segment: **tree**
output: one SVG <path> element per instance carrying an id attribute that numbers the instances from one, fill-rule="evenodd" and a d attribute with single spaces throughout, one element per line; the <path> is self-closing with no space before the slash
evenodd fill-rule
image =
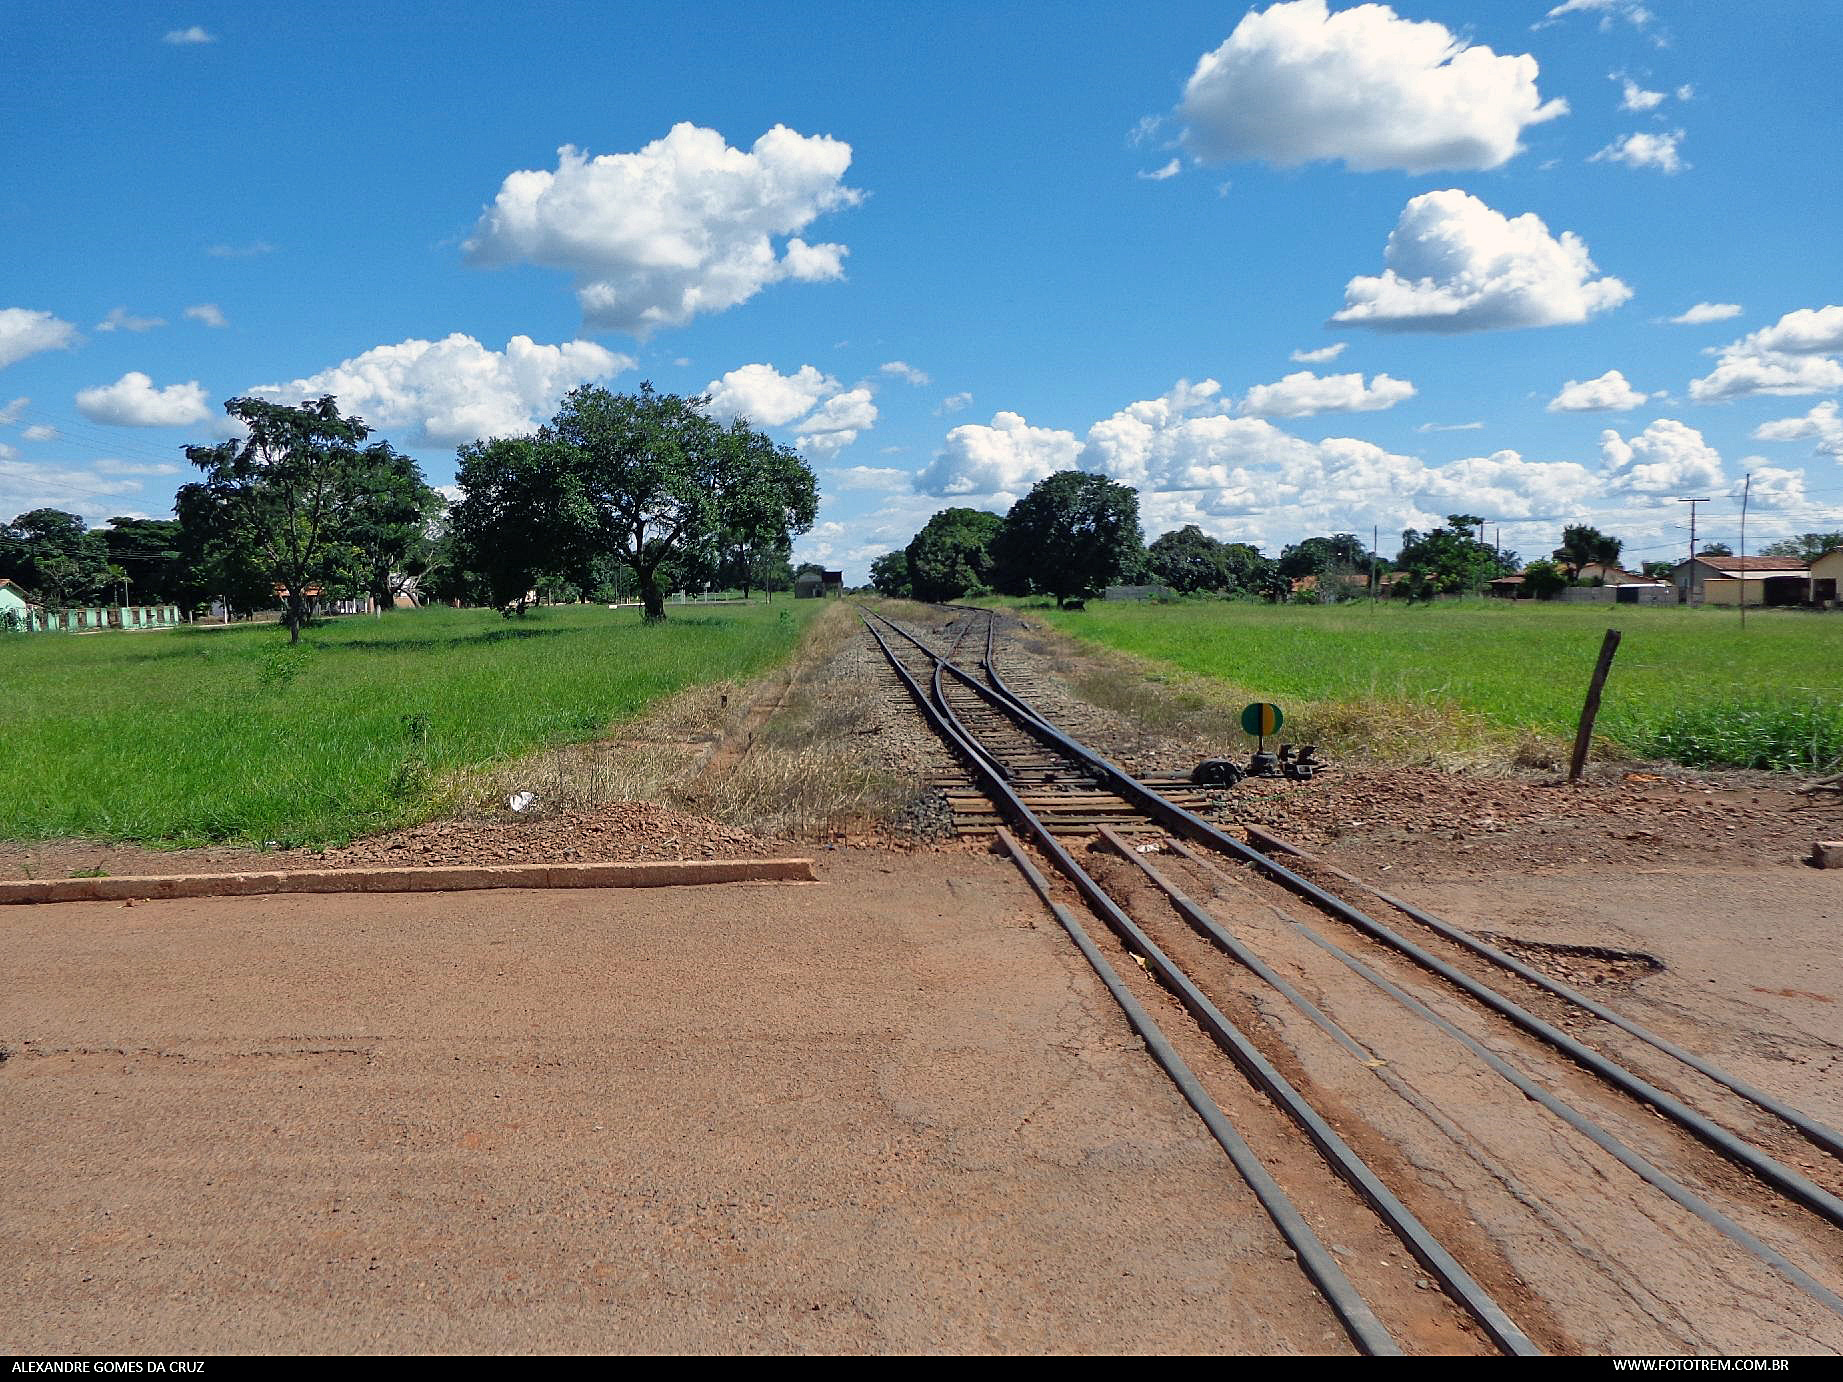
<path id="1" fill-rule="evenodd" d="M 1732 547 L 1728 544 L 1721 542 L 1704 543 L 1698 555 L 1707 556 L 1730 556 L 1734 555 Z"/>
<path id="2" fill-rule="evenodd" d="M 1038 482 L 1006 515 L 992 551 L 1009 589 L 1021 586 L 1053 595 L 1060 606 L 1095 595 L 1145 560 L 1145 547 L 1139 525 L 1137 491 L 1100 475 L 1069 469 Z"/>
<path id="3" fill-rule="evenodd" d="M 1648 560 L 1642 563 L 1641 572 L 1646 578 L 1656 580 L 1670 580 L 1676 564 L 1665 560 Z"/>
<path id="4" fill-rule="evenodd" d="M 1569 585 L 1566 569 L 1553 561 L 1538 559 L 1530 563 L 1524 570 L 1523 590 L 1531 597 L 1543 600 L 1551 600 Z"/>
<path id="5" fill-rule="evenodd" d="M 173 603 L 192 610 L 210 593 L 185 557 L 182 528 L 178 519 L 115 517 L 99 533 L 111 565 L 128 584 L 130 600 L 142 603 Z"/>
<path id="6" fill-rule="evenodd" d="M 1404 530 L 1396 567 L 1411 573 L 1411 597 L 1476 591 L 1496 577 L 1517 570 L 1515 552 L 1497 552 L 1493 547 L 1478 540 L 1472 533 L 1483 521 L 1470 514 L 1449 514 L 1447 526 L 1423 534 L 1414 529 Z"/>
<path id="7" fill-rule="evenodd" d="M 1761 555 L 1798 558 L 1809 563 L 1832 551 L 1843 550 L 1843 532 L 1808 533 L 1780 540 L 1768 545 L 1761 550 Z"/>
<path id="8" fill-rule="evenodd" d="M 1585 524 L 1571 524 L 1564 527 L 1560 546 L 1552 554 L 1573 575 L 1577 575 L 1582 568 L 1590 564 L 1617 565 L 1623 545 L 1622 540 L 1605 534 L 1595 527 Z"/>
<path id="9" fill-rule="evenodd" d="M 908 545 L 904 552 L 913 599 L 944 602 L 967 595 L 988 593 L 993 587 L 994 559 L 991 548 L 1003 522 L 996 514 L 968 508 L 950 508 L 934 514 Z"/>
<path id="10" fill-rule="evenodd" d="M 213 596 L 223 601 L 226 612 L 250 613 L 274 605 L 274 584 L 247 543 L 238 534 L 227 496 L 197 481 L 180 487 L 173 502 L 178 527 L 177 544 L 180 562 L 193 586 L 189 595 L 195 610 L 208 604 Z"/>
<path id="11" fill-rule="evenodd" d="M 105 597 L 111 582 L 108 550 L 101 534 L 87 529 L 79 515 L 47 507 L 20 514 L 0 532 L 0 574 L 29 590 L 48 606 L 61 607 Z"/>
<path id="12" fill-rule="evenodd" d="M 1341 533 L 1334 535 L 1308 538 L 1284 548 L 1277 562 L 1279 573 L 1291 580 L 1311 575 L 1319 576 L 1368 572 L 1372 555 L 1354 534 Z"/>
<path id="13" fill-rule="evenodd" d="M 719 572 L 737 585 L 743 595 L 776 576 L 789 559 L 792 538 L 810 530 L 817 514 L 818 492 L 814 474 L 797 452 L 779 445 L 738 417 L 732 422 L 719 453 L 717 546 L 723 551 Z"/>
<path id="14" fill-rule="evenodd" d="M 415 460 L 396 451 L 387 441 L 367 446 L 355 459 L 352 475 L 353 493 L 344 536 L 361 554 L 363 580 L 378 610 L 391 608 L 408 572 L 405 565 L 413 558 L 426 562 L 432 523 L 441 508 L 441 497 L 427 485 Z"/>
<path id="15" fill-rule="evenodd" d="M 1147 547 L 1146 565 L 1153 578 L 1181 593 L 1230 589 L 1235 585 L 1228 545 L 1204 533 L 1199 526 L 1193 524 L 1164 534 Z"/>
<path id="16" fill-rule="evenodd" d="M 452 569 L 438 577 L 438 584 L 449 599 L 484 594 L 495 606 L 522 615 L 541 573 L 573 566 L 592 541 L 594 516 L 563 451 L 553 440 L 540 437 L 498 438 L 468 443 L 459 448 L 456 479 L 464 495 L 449 513 Z"/>
<path id="17" fill-rule="evenodd" d="M 871 586 L 880 593 L 890 598 L 908 598 L 912 595 L 907 554 L 900 550 L 887 553 L 873 560 L 870 567 Z"/>
<path id="18" fill-rule="evenodd" d="M 293 407 L 254 398 L 233 398 L 224 407 L 248 429 L 245 439 L 185 448 L 188 458 L 205 473 L 204 487 L 220 506 L 221 538 L 239 549 L 272 580 L 284 603 L 284 621 L 295 644 L 319 594 L 361 578 L 359 552 L 351 540 L 351 525 L 362 465 L 358 448 L 370 432 L 361 419 L 342 417 L 331 394 Z"/>
<path id="19" fill-rule="evenodd" d="M 726 429 L 704 413 L 708 398 L 661 394 L 644 382 L 636 395 L 618 395 L 598 386 L 583 386 L 566 395 L 553 422 L 540 433 L 540 440 L 554 444 L 570 478 L 567 499 L 587 507 L 588 538 L 578 561 L 603 553 L 619 558 L 634 573 L 648 622 L 665 619 L 663 577 L 677 560 L 699 560 L 720 541 L 727 525 L 753 545 L 774 547 L 810 527 L 816 508 L 816 484 L 809 466 L 794 453 L 776 446 L 741 420 Z"/>

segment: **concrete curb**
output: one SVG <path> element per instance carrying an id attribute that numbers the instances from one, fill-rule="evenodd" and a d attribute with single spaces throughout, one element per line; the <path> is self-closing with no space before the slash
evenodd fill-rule
<path id="1" fill-rule="evenodd" d="M 520 888 L 606 888 L 690 886 L 740 882 L 817 882 L 811 857 L 762 859 L 615 862 L 442 867 L 393 867 L 0 881 L 0 905 L 304 893 L 419 892 Z"/>

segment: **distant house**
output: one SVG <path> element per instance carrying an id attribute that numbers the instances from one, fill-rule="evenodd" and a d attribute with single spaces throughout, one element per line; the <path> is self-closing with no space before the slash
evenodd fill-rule
<path id="1" fill-rule="evenodd" d="M 1574 579 L 1583 584 L 1599 583 L 1608 586 L 1649 583 L 1646 577 L 1626 571 L 1616 563 L 1590 562 L 1581 566 L 1574 574 Z"/>
<path id="2" fill-rule="evenodd" d="M 1812 581 L 1809 565 L 1799 558 L 1701 555 L 1677 564 L 1671 575 L 1680 601 L 1694 604 L 1741 605 L 1797 605 L 1808 599 Z"/>
<path id="3" fill-rule="evenodd" d="M 824 595 L 830 597 L 842 597 L 844 590 L 844 576 L 842 571 L 828 571 L 822 573 Z"/>
<path id="4" fill-rule="evenodd" d="M 794 580 L 794 593 L 797 598 L 821 598 L 825 593 L 825 582 L 823 573 L 819 571 L 807 570 L 800 573 Z"/>
<path id="5" fill-rule="evenodd" d="M 1809 584 L 1807 597 L 1810 603 L 1820 608 L 1838 605 L 1843 589 L 1843 548 L 1825 554 L 1815 559 L 1809 564 L 1808 573 Z"/>
<path id="6" fill-rule="evenodd" d="M 28 596 L 25 590 L 7 578 L 0 578 L 0 629 L 14 629 L 29 631 L 34 628 L 42 615 L 42 611 Z"/>
<path id="7" fill-rule="evenodd" d="M 1523 589 L 1526 577 L 1521 573 L 1503 575 L 1489 582 L 1488 592 L 1492 597 L 1514 599 L 1523 597 L 1525 593 Z"/>

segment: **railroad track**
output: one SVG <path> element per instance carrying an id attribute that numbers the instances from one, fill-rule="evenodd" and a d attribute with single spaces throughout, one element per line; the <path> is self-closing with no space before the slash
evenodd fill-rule
<path id="1" fill-rule="evenodd" d="M 1257 830 L 1244 839 L 1207 818 L 1219 801 L 1179 783 L 1138 780 L 1048 720 L 1002 676 L 993 612 L 948 608 L 945 629 L 917 631 L 869 610 L 864 622 L 910 693 L 978 786 L 959 788 L 955 817 L 1013 859 L 1260 1202 L 1357 1349 L 1377 1354 L 1434 1348 L 1525 1354 L 1598 1345 L 1602 1351 L 1672 1352 L 1633 1324 L 1634 1348 L 1620 1348 L 1622 1323 L 1680 1313 L 1686 1339 L 1714 1326 L 1692 1318 L 1704 1269 L 1711 1293 L 1770 1300 L 1747 1352 L 1843 1349 L 1843 1134 L 1596 1000 L 1399 898 L 1383 894 Z M 1607 1283 L 1594 1320 L 1576 1326 L 1520 1275 L 1527 1260 L 1572 1254 Z M 1352 1239 L 1359 1216 L 1417 1262 L 1437 1291 L 1404 1297 L 1361 1250 L 1326 1243 L 1316 1223 Z M 1674 1244 L 1680 1258 L 1654 1281 L 1577 1236 L 1596 1205 L 1611 1205 L 1635 1256 Z M 1546 1173 L 1504 1152 L 1535 1120 L 1569 1182 L 1546 1196 L 1531 1189 Z M 1552 1238 L 1513 1262 L 1498 1245 L 1532 1231 Z M 1414 1169 L 1431 1154 L 1458 1160 L 1435 1179 Z M 1470 1216 L 1452 1214 L 1456 1181 L 1467 1181 Z M 1225 1082 L 1223 1056 L 1244 1083 Z M 1301 1137 L 1317 1156 L 1302 1166 Z"/>

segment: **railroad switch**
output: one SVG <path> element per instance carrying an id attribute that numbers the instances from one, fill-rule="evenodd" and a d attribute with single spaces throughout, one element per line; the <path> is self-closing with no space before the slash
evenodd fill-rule
<path id="1" fill-rule="evenodd" d="M 1310 781 L 1324 765 L 1317 759 L 1315 745 L 1303 745 L 1294 753 L 1292 745 L 1282 744 L 1280 749 L 1279 764 L 1282 774 L 1291 781 Z"/>
<path id="2" fill-rule="evenodd" d="M 1233 787 L 1247 775 L 1240 766 L 1228 759 L 1213 758 L 1204 760 L 1193 769 L 1190 780 L 1195 785 L 1218 787 Z"/>

